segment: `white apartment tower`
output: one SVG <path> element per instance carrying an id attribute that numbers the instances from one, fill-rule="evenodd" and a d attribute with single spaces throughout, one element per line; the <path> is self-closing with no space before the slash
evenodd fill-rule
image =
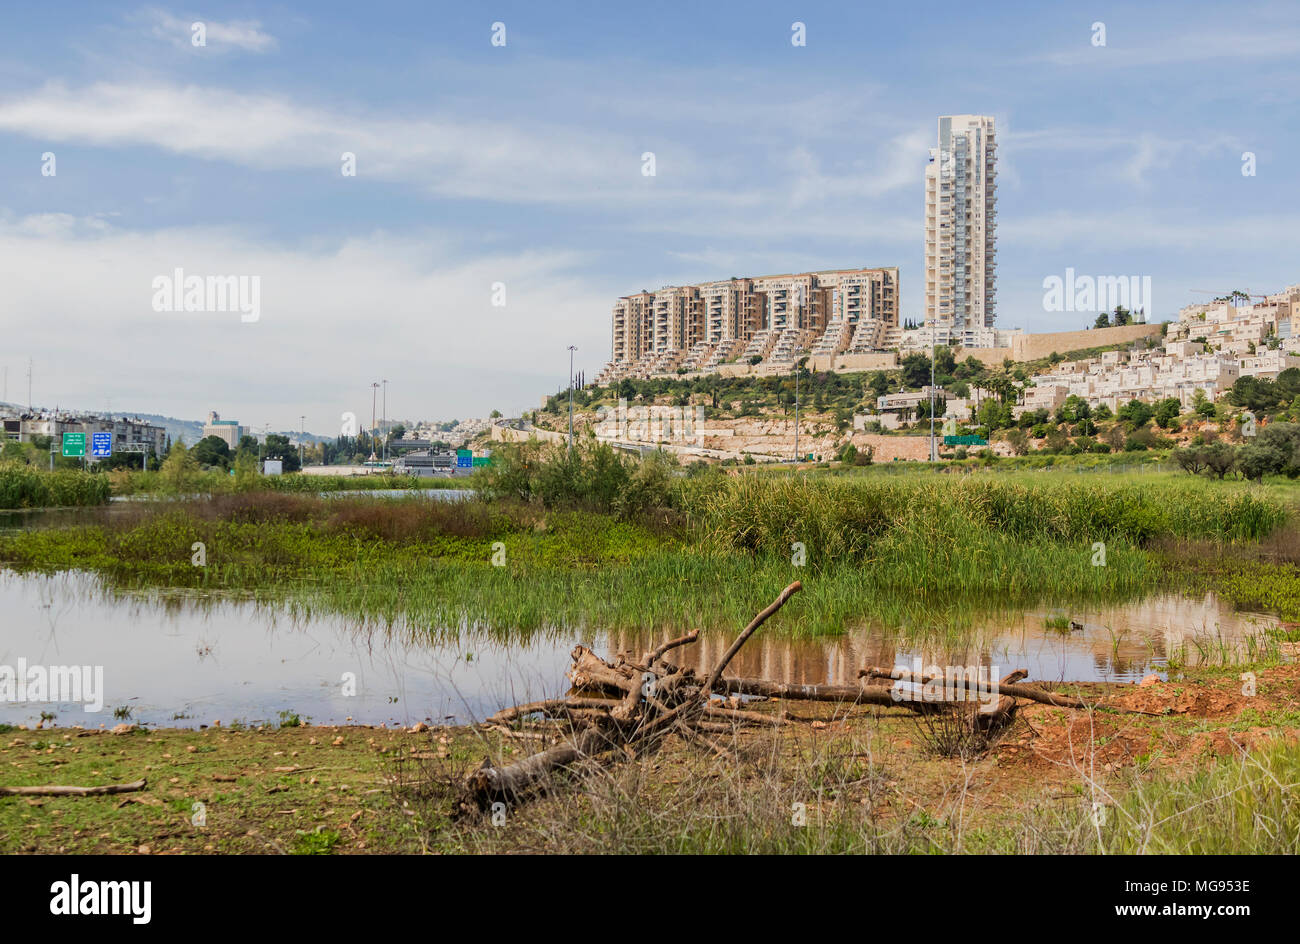
<path id="1" fill-rule="evenodd" d="M 952 342 L 969 346 L 988 346 L 995 319 L 995 293 L 996 143 L 994 118 L 986 116 L 956 115 L 938 118 L 938 147 L 931 149 L 925 176 L 925 322 L 934 330 L 938 343 Z"/>

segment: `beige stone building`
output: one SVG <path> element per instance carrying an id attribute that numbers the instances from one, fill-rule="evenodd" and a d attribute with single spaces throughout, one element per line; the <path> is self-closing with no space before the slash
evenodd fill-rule
<path id="1" fill-rule="evenodd" d="M 749 364 L 756 358 L 771 370 L 787 370 L 804 354 L 826 357 L 872 354 L 897 346 L 900 298 L 898 268 L 891 267 L 836 270 L 730 279 L 685 286 L 667 286 L 654 292 L 644 291 L 618 299 L 612 311 L 611 360 L 596 382 L 606 383 L 627 377 L 648 377 L 712 371 L 735 362 Z"/>

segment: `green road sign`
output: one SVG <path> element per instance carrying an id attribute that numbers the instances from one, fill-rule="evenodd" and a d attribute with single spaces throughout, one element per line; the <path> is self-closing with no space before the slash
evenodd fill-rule
<path id="1" fill-rule="evenodd" d="M 944 436 L 944 445 L 970 445 L 985 446 L 989 444 L 984 438 L 977 435 L 968 435 L 964 436 Z"/>
<path id="2" fill-rule="evenodd" d="M 86 449 L 86 437 L 84 432 L 64 432 L 62 440 L 62 455 L 65 457 L 84 457 Z"/>

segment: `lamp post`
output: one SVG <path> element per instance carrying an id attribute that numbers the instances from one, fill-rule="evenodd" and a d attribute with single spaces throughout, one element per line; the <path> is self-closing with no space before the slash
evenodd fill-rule
<path id="1" fill-rule="evenodd" d="M 933 321 L 930 326 L 931 336 L 929 408 L 930 418 L 930 462 L 936 462 L 938 458 L 934 429 L 935 395 L 935 324 Z"/>
<path id="2" fill-rule="evenodd" d="M 573 417 L 573 363 L 574 353 L 577 349 L 576 346 L 571 345 L 567 348 L 570 353 L 569 391 L 569 450 L 571 454 L 574 446 Z"/>
<path id="3" fill-rule="evenodd" d="M 800 365 L 797 359 L 794 366 L 796 385 L 794 431 L 795 435 L 794 442 L 794 461 L 796 465 L 799 460 L 799 419 Z"/>
<path id="4" fill-rule="evenodd" d="M 370 429 L 372 437 L 372 455 L 375 455 L 374 444 L 374 440 L 376 433 L 376 402 L 378 389 L 380 385 L 377 381 L 371 384 L 372 390 L 372 425 Z"/>
<path id="5" fill-rule="evenodd" d="M 382 459 L 386 462 L 387 452 L 387 437 L 386 404 L 386 393 L 388 381 L 386 379 L 382 381 L 383 387 L 383 407 L 381 415 L 381 433 L 383 434 L 382 447 Z"/>
<path id="6" fill-rule="evenodd" d="M 305 437 L 305 415 L 300 415 L 300 431 L 299 454 L 299 460 L 300 472 L 303 466 L 303 440 Z"/>

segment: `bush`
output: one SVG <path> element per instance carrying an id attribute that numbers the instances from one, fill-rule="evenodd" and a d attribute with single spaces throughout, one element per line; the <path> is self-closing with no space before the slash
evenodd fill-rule
<path id="1" fill-rule="evenodd" d="M 108 476 L 77 470 L 44 471 L 21 463 L 6 462 L 0 464 L 0 508 L 25 508 L 79 506 L 102 504 L 109 501 L 111 486 Z"/>
<path id="2" fill-rule="evenodd" d="M 485 498 L 511 497 L 526 502 L 539 502 L 547 507 L 582 507 L 594 510 L 629 515 L 671 504 L 671 473 L 676 464 L 676 459 L 660 451 L 638 460 L 626 457 L 607 444 L 588 440 L 579 441 L 570 453 L 566 446 L 535 441 L 502 444 L 494 453 L 494 462 L 477 472 L 474 483 Z"/>

